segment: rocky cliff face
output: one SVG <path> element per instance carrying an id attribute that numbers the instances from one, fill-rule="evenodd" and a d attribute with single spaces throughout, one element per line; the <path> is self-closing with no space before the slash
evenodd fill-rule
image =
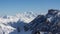
<path id="1" fill-rule="evenodd" d="M 28 24 L 24 26 L 26 30 L 35 30 L 39 29 L 41 31 L 48 31 L 46 32 L 50 31 L 48 32 L 54 32 L 55 33 L 60 32 L 60 10 L 51 9 L 47 11 L 49 12 L 45 15 L 39 15 L 32 21 Z"/>

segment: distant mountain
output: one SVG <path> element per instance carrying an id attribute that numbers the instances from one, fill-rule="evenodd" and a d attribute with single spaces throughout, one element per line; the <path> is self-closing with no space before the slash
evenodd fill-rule
<path id="1" fill-rule="evenodd" d="M 19 30 L 20 28 L 21 30 L 21 33 L 20 34 L 25 34 L 23 33 L 22 32 L 23 31 L 24 33 L 23 26 L 27 23 L 28 23 L 34 19 L 37 15 L 36 15 L 32 12 L 27 12 L 23 13 L 19 13 L 14 16 L 5 16 L 7 15 L 0 17 L 0 34 L 19 34 Z M 28 32 L 27 31 L 27 33 L 28 33 Z"/>

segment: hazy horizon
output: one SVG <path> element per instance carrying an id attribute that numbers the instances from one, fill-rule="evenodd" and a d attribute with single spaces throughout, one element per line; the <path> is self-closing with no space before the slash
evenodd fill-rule
<path id="1" fill-rule="evenodd" d="M 60 9 L 59 5 L 60 7 L 60 0 L 0 0 L 0 15 L 15 15 L 17 13 L 30 12 L 31 11 L 38 14 L 42 13 L 46 13 L 48 10 L 49 9 Z"/>

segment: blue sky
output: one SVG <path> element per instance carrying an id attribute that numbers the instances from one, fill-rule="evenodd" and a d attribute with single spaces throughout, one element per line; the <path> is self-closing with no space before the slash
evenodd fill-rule
<path id="1" fill-rule="evenodd" d="M 49 10 L 47 9 L 60 9 L 60 0 L 0 0 L 0 15 L 15 15 L 16 13 L 20 13 L 25 12 L 32 11 L 32 12 L 40 14 L 41 13 L 45 13 Z"/>

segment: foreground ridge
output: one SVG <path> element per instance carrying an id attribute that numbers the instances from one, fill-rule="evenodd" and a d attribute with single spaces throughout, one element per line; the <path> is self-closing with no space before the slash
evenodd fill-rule
<path id="1" fill-rule="evenodd" d="M 45 15 L 39 15 L 33 20 L 28 24 L 24 26 L 24 30 L 26 31 L 31 30 L 32 32 L 32 34 L 38 34 L 36 33 L 40 34 L 40 32 L 44 32 L 48 34 L 60 34 L 60 10 L 51 9 L 47 11 L 49 12 Z"/>

